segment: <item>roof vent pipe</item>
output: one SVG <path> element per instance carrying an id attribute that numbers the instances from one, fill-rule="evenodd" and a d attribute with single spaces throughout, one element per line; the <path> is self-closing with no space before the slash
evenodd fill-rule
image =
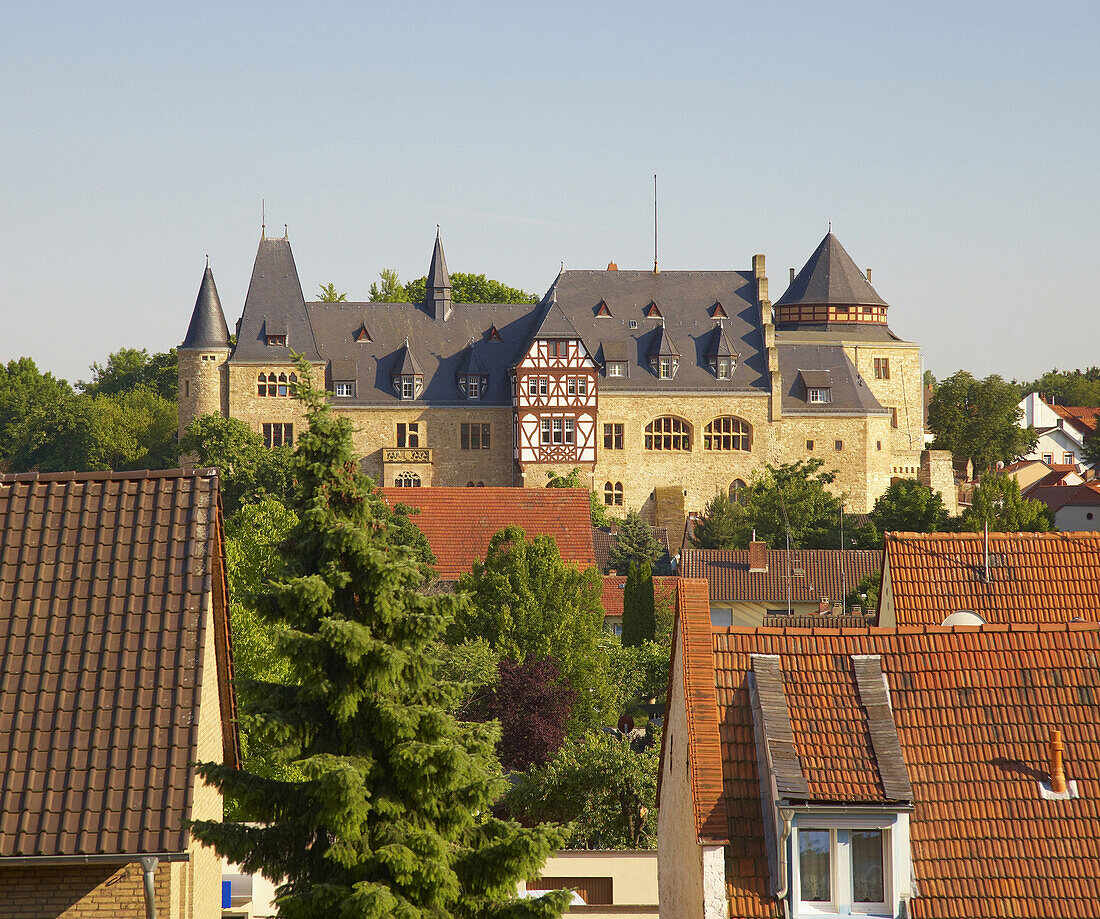
<path id="1" fill-rule="evenodd" d="M 1063 757 L 1064 747 L 1060 731 L 1052 729 L 1049 744 L 1051 766 L 1050 771 L 1050 779 L 1051 791 L 1057 794 L 1062 794 L 1066 792 L 1067 788 L 1063 765 Z"/>
<path id="2" fill-rule="evenodd" d="M 871 281 L 872 272 L 871 268 L 867 268 L 866 271 L 866 278 L 868 283 L 872 282 Z"/>
<path id="3" fill-rule="evenodd" d="M 792 267 L 789 269 L 790 273 L 790 282 L 792 285 L 795 279 L 795 269 L 796 268 Z"/>

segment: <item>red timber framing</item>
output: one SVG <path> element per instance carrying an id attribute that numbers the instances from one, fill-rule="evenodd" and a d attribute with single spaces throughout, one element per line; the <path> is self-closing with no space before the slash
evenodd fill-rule
<path id="1" fill-rule="evenodd" d="M 597 370 L 595 362 L 580 339 L 537 339 L 515 369 L 512 378 L 514 441 L 514 456 L 521 469 L 529 465 L 545 463 L 566 463 L 593 468 L 596 462 Z"/>

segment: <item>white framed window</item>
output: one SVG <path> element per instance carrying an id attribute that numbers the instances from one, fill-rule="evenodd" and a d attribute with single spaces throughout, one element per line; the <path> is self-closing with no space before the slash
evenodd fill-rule
<path id="1" fill-rule="evenodd" d="M 626 376 L 626 362 L 612 361 L 607 363 L 607 376 L 610 377 L 620 378 Z"/>
<path id="2" fill-rule="evenodd" d="M 1068 465 L 1075 465 L 1075 452 L 1065 452 L 1063 458 L 1063 464 Z"/>
<path id="3" fill-rule="evenodd" d="M 808 388 L 807 402 L 812 403 L 823 404 L 831 402 L 831 388 Z"/>
<path id="4" fill-rule="evenodd" d="M 1053 453 L 1043 453 L 1042 456 L 1042 461 L 1048 465 L 1053 465 Z"/>
<path id="5" fill-rule="evenodd" d="M 402 387 L 401 394 L 402 399 L 413 399 L 415 395 L 415 388 L 414 377 L 410 376 L 403 376 L 401 383 Z"/>
<path id="6" fill-rule="evenodd" d="M 664 380 L 673 379 L 678 368 L 678 360 L 673 357 L 660 357 L 658 364 L 658 374 L 659 378 Z"/>
<path id="7" fill-rule="evenodd" d="M 800 826 L 795 830 L 792 853 L 792 895 L 796 916 L 849 913 L 883 916 L 891 915 L 893 902 L 890 829 L 878 827 L 828 827 Z"/>
<path id="8" fill-rule="evenodd" d="M 543 417 L 541 421 L 541 435 L 540 440 L 542 445 L 575 445 L 575 419 L 564 417 Z"/>
<path id="9" fill-rule="evenodd" d="M 579 377 L 577 380 L 577 394 L 580 396 L 586 396 L 588 392 L 588 381 L 587 377 Z"/>
<path id="10" fill-rule="evenodd" d="M 354 397 L 354 382 L 348 381 L 334 381 L 334 395 L 337 397 Z"/>

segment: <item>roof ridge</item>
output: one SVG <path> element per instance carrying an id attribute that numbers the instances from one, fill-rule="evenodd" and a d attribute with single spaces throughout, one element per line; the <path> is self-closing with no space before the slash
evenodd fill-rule
<path id="1" fill-rule="evenodd" d="M 122 471 L 97 471 L 79 472 L 75 471 L 49 472 L 32 471 L 28 472 L 0 474 L 0 483 L 37 481 L 46 482 L 124 481 L 132 480 L 196 478 L 218 478 L 219 473 L 216 467 L 197 467 L 189 469 L 138 470 Z"/>

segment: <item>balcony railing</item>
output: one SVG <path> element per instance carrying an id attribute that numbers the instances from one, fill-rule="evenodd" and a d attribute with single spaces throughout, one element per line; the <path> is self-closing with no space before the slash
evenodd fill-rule
<path id="1" fill-rule="evenodd" d="M 383 463 L 416 464 L 432 464 L 432 451 L 427 448 L 383 448 Z"/>

